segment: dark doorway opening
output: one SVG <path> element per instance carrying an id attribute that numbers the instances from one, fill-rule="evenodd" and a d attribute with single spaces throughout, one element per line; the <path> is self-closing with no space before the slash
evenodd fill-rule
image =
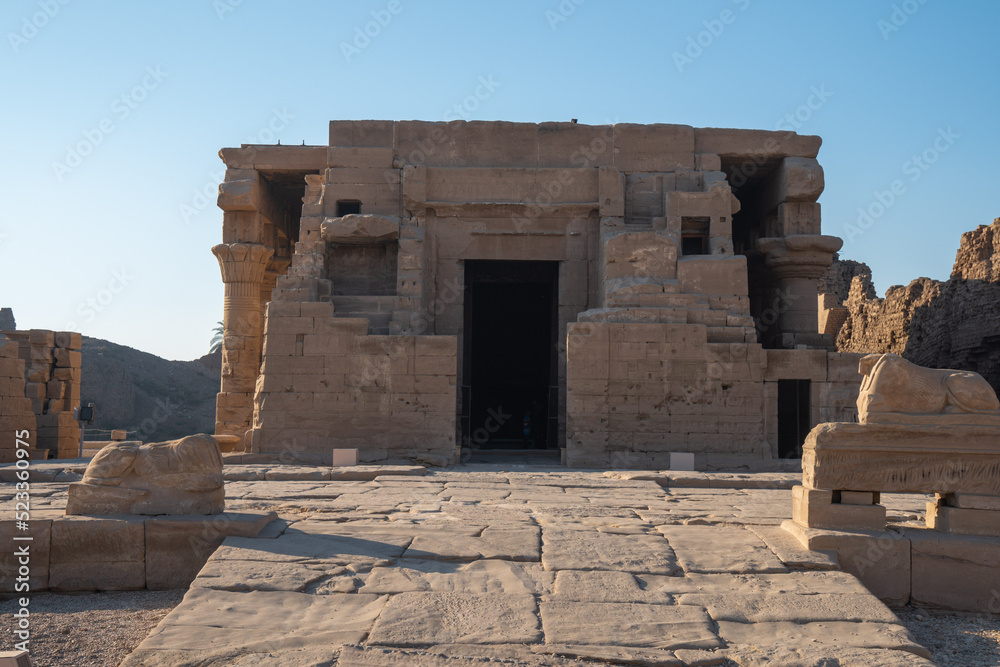
<path id="1" fill-rule="evenodd" d="M 558 262 L 469 260 L 465 264 L 465 281 L 462 420 L 464 444 L 475 449 L 544 449 L 556 446 L 553 428 L 556 406 L 556 343 Z"/>
<path id="2" fill-rule="evenodd" d="M 778 380 L 778 452 L 780 458 L 802 458 L 802 446 L 812 426 L 810 418 L 810 380 Z"/>

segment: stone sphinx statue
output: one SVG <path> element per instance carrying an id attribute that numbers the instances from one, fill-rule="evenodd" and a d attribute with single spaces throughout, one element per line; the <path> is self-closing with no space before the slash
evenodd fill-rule
<path id="1" fill-rule="evenodd" d="M 168 514 L 216 514 L 224 512 L 225 496 L 221 453 L 217 442 L 211 435 L 198 434 L 167 442 L 139 445 L 127 442 L 110 444 L 99 451 L 87 467 L 82 481 L 70 485 L 66 514 L 138 514 L 145 515 Z"/>
<path id="2" fill-rule="evenodd" d="M 870 354 L 860 359 L 859 372 L 864 375 L 857 404 L 860 423 L 913 424 L 1000 424 L 1000 403 L 994 390 L 982 376 L 973 372 L 948 369 L 931 369 L 918 366 L 894 354 Z"/>

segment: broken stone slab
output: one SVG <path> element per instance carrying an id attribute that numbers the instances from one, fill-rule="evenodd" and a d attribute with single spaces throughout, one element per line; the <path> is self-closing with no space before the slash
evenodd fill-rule
<path id="1" fill-rule="evenodd" d="M 622 664 L 631 665 L 635 664 L 653 667 L 683 667 L 689 663 L 683 661 L 672 651 L 623 646 L 603 645 L 546 644 L 530 647 L 537 653 L 556 655 L 573 659 L 581 659 L 589 662 L 599 660 L 606 664 Z"/>
<path id="2" fill-rule="evenodd" d="M 320 568 L 299 563 L 272 562 L 262 561 L 214 560 L 207 563 L 201 570 L 191 584 L 192 588 L 209 588 L 236 592 L 249 591 L 281 591 L 302 592 L 309 586 L 331 575 L 340 574 L 347 571 L 346 567 Z"/>
<path id="3" fill-rule="evenodd" d="M 717 648 L 723 645 L 713 628 L 713 622 L 704 609 L 692 606 L 659 605 L 631 603 L 557 602 L 542 602 L 539 606 L 547 644 L 627 646 L 670 650 L 680 648 L 703 649 Z"/>
<path id="4" fill-rule="evenodd" d="M 367 214 L 350 214 L 342 217 L 325 219 L 321 224 L 321 236 L 324 241 L 333 243 L 356 244 L 369 244 L 384 243 L 398 239 L 400 224 L 399 219 L 395 217 Z"/>
<path id="5" fill-rule="evenodd" d="M 510 595 L 416 592 L 393 595 L 368 637 L 368 643 L 374 645 L 407 646 L 424 646 L 451 642 L 488 644 L 505 643 L 536 643 L 543 640 L 534 597 L 529 595 Z"/>
<path id="6" fill-rule="evenodd" d="M 553 573 L 545 572 L 537 564 L 521 564 L 498 560 L 484 560 L 467 563 L 432 561 L 419 561 L 400 559 L 393 567 L 375 567 L 369 574 L 360 592 L 376 594 L 394 594 L 406 592 L 446 592 L 484 594 L 545 594 L 552 588 Z"/>
<path id="7" fill-rule="evenodd" d="M 916 642 L 905 627 L 897 623 L 832 621 L 801 623 L 787 621 L 775 622 L 742 623 L 727 621 L 719 621 L 719 635 L 729 644 L 759 646 L 765 653 L 770 649 L 785 649 L 796 646 L 806 649 L 829 647 L 828 651 L 835 654 L 837 648 L 890 649 L 904 651 L 927 659 L 931 657 L 927 649 Z"/>
<path id="8" fill-rule="evenodd" d="M 549 599 L 553 601 L 612 602 L 629 602 L 670 605 L 674 603 L 674 596 L 654 585 L 650 586 L 645 577 L 625 572 L 564 570 L 555 573 L 554 589 Z"/>
<path id="9" fill-rule="evenodd" d="M 537 562 L 541 560 L 540 539 L 540 528 L 533 526 L 492 526 L 484 529 L 479 536 L 457 535 L 452 531 L 438 531 L 420 530 L 403 557 L 415 559 L 474 560 L 481 558 Z"/>
<path id="10" fill-rule="evenodd" d="M 68 515 L 96 514 L 100 515 L 117 514 L 217 514 L 224 511 L 225 496 L 221 454 L 217 441 L 211 435 L 199 434 L 172 441 L 139 446 L 132 443 L 113 443 L 100 450 L 87 467 L 82 481 L 70 484 L 66 511 Z"/>
<path id="11" fill-rule="evenodd" d="M 619 535 L 603 533 L 593 530 L 567 530 L 555 528 L 545 528 L 542 532 L 542 562 L 545 570 L 609 570 L 640 573 L 672 574 L 680 570 L 676 557 L 666 540 L 658 535 Z"/>
<path id="12" fill-rule="evenodd" d="M 550 655 L 534 655 L 528 647 L 507 645 L 483 645 L 464 644 L 460 645 L 440 645 L 425 649 L 403 648 L 392 648 L 381 646 L 346 646 L 341 650 L 336 664 L 340 667 L 481 667 L 485 664 L 500 664 L 512 667 L 567 667 L 579 665 L 579 661 Z"/>
<path id="13" fill-rule="evenodd" d="M 241 653 L 330 648 L 349 642 L 356 643 L 363 639 L 386 604 L 387 597 L 360 594 L 342 595 L 314 595 L 283 591 L 261 591 L 235 592 L 205 588 L 194 588 L 189 590 L 180 604 L 172 610 L 138 647 L 138 652 L 151 650 L 186 651 L 190 660 L 205 660 L 213 656 Z"/>
<path id="14" fill-rule="evenodd" d="M 836 552 L 807 549 L 796 538 L 779 526 L 750 526 L 749 530 L 755 533 L 771 550 L 785 566 L 792 569 L 807 570 L 841 570 Z"/>
<path id="15" fill-rule="evenodd" d="M 789 647 L 778 647 L 765 651 L 755 644 L 749 645 L 732 645 L 720 652 L 734 663 L 740 665 L 784 665 L 800 667 L 825 667 L 832 664 L 844 666 L 859 667 L 877 666 L 882 667 L 934 667 L 935 663 L 904 650 L 871 649 L 847 647 L 835 649 L 821 645 L 811 648 L 797 646 Z"/>
<path id="16" fill-rule="evenodd" d="M 382 476 L 423 476 L 428 474 L 427 467 L 415 465 L 360 465 L 335 468 L 330 468 L 330 481 L 370 481 Z"/>
<path id="17" fill-rule="evenodd" d="M 775 573 L 787 571 L 785 566 L 756 534 L 742 527 L 693 526 L 658 526 L 657 530 L 663 534 L 686 572 L 715 573 L 725 572 L 746 573 Z"/>
<path id="18" fill-rule="evenodd" d="M 885 604 L 872 594 L 817 594 L 795 595 L 778 593 L 765 595 L 746 595 L 743 591 L 717 595 L 695 593 L 683 594 L 678 597 L 679 604 L 705 608 L 715 621 L 729 621 L 741 623 L 792 622 L 799 623 L 835 621 L 898 623 L 898 619 Z"/>

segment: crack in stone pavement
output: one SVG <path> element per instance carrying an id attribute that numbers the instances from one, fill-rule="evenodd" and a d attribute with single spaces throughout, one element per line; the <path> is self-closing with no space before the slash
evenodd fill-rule
<path id="1" fill-rule="evenodd" d="M 598 472 L 526 470 L 522 472 L 480 467 L 358 482 L 239 481 L 229 502 L 233 510 L 243 501 L 274 508 L 288 525 L 262 539 L 228 538 L 209 560 L 182 600 L 122 664 L 130 667 L 160 665 L 296 665 L 460 667 L 489 663 L 531 666 L 588 665 L 932 665 L 927 654 L 888 607 L 822 553 L 812 556 L 774 528 L 791 513 L 791 491 L 772 488 L 665 488 L 649 480 L 616 479 Z"/>

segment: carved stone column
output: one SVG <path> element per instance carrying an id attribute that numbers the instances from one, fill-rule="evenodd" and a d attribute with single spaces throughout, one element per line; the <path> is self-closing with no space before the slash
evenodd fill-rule
<path id="1" fill-rule="evenodd" d="M 225 287 L 224 310 L 224 333 L 221 390 L 217 400 L 216 433 L 242 436 L 251 426 L 253 410 L 253 395 L 260 366 L 263 337 L 263 320 L 261 304 L 261 288 L 267 265 L 274 251 L 264 245 L 247 243 L 224 243 L 213 247 L 212 252 L 218 259 Z"/>
<path id="2" fill-rule="evenodd" d="M 828 343 L 819 333 L 818 323 L 817 280 L 832 263 L 834 254 L 841 248 L 843 242 L 839 237 L 820 235 L 793 235 L 783 237 L 761 238 L 756 241 L 756 249 L 763 255 L 765 266 L 769 268 L 778 285 L 776 300 L 782 347 L 792 347 L 797 344 L 825 347 Z"/>

